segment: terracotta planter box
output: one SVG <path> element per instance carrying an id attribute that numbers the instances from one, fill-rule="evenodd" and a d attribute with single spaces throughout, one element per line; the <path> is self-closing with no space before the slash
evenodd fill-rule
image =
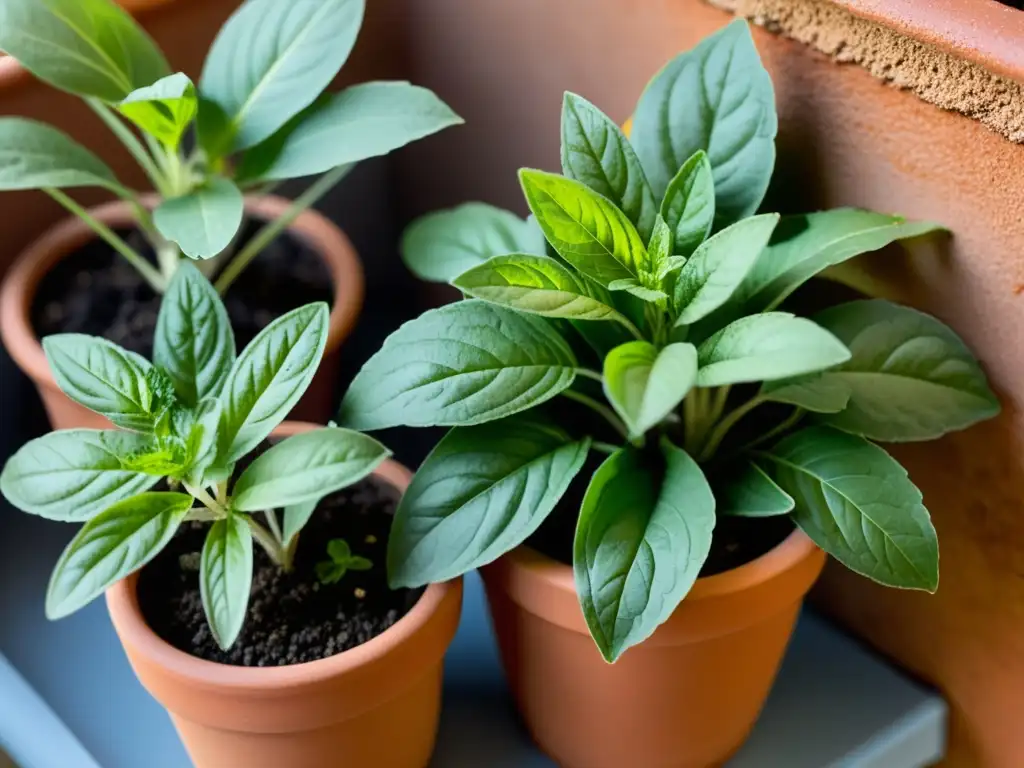
<path id="1" fill-rule="evenodd" d="M 780 119 L 778 172 L 772 196 L 787 212 L 850 205 L 943 222 L 955 235 L 947 244 L 883 251 L 866 265 L 875 288 L 947 321 L 978 355 L 1004 404 L 1001 418 L 934 443 L 900 447 L 894 452 L 922 489 L 941 541 L 941 583 L 936 596 L 885 590 L 838 568 L 828 570 L 817 602 L 911 670 L 940 687 L 953 707 L 949 766 L 1007 768 L 1024 765 L 1024 740 L 1016 714 L 1024 709 L 1024 579 L 1024 520 L 1020 508 L 1024 479 L 1019 453 L 1024 431 L 1021 409 L 1024 351 L 1020 338 L 1024 309 L 1024 149 L 1014 128 L 1024 71 L 1024 13 L 991 0 L 935 3 L 927 0 L 808 2 L 791 19 L 833 19 L 836 12 L 861 14 L 870 26 L 859 39 L 833 20 L 801 34 L 850 64 L 794 40 L 755 28 L 755 38 L 775 83 Z M 438 89 L 467 122 L 458 137 L 442 135 L 404 169 L 416 212 L 475 198 L 523 210 L 515 172 L 521 166 L 557 169 L 561 91 L 580 92 L 618 120 L 627 118 L 642 86 L 665 61 L 731 20 L 730 14 L 701 0 L 630 2 L 623 0 L 521 0 L 516 3 L 481 3 L 470 0 L 411 0 L 410 23 L 431 33 L 418 37 L 412 69 L 417 82 Z M 850 41 L 887 39 L 902 33 L 897 51 L 911 64 L 925 58 L 935 78 L 918 79 L 882 60 L 856 59 Z M 758 2 L 759 17 L 778 27 L 768 11 L 784 14 L 794 3 Z M 904 91 L 874 76 L 868 67 L 914 89 Z M 571 33 L 585 18 L 587 36 Z M 529 94 L 531 109 L 521 109 L 524 94 Z M 457 163 L 460 174 L 440 173 Z"/>
<path id="2" fill-rule="evenodd" d="M 142 617 L 136 592 L 137 573 L 112 587 L 106 597 L 111 619 L 139 681 L 168 711 L 196 768 L 223 768 L 236 765 L 251 768 L 323 768 L 342 760 L 348 765 L 381 768 L 424 768 L 433 752 L 440 711 L 443 658 L 457 628 L 461 610 L 462 579 L 429 586 L 411 610 L 388 630 L 353 649 L 316 661 L 274 668 L 240 667 L 205 661 L 172 647 L 153 632 Z M 412 473 L 390 459 L 373 472 L 376 477 L 404 491 Z M 309 429 L 314 425 L 284 422 L 273 434 L 282 437 Z"/>
<path id="3" fill-rule="evenodd" d="M 35 383 L 54 429 L 109 428 L 110 424 L 105 418 L 72 401 L 58 388 L 30 320 L 31 308 L 40 280 L 56 264 L 96 237 L 92 230 L 78 218 L 68 218 L 29 247 L 17 260 L 0 287 L 0 337 L 14 361 Z M 332 278 L 333 292 L 327 346 L 313 382 L 293 411 L 293 417 L 322 423 L 331 418 L 339 369 L 340 345 L 352 330 L 362 306 L 364 284 L 362 267 L 354 248 L 345 234 L 326 218 L 312 210 L 306 210 L 299 215 L 286 231 L 321 256 Z M 92 209 L 93 217 L 113 228 L 133 226 L 135 219 L 128 203 L 116 202 Z M 258 220 L 278 217 L 290 206 L 289 201 L 275 197 L 247 198 L 246 209 L 250 217 Z"/>
<path id="4" fill-rule="evenodd" d="M 722 763 L 741 746 L 757 719 L 774 680 L 805 595 L 821 571 L 826 556 L 798 529 L 771 551 L 739 568 L 698 580 L 681 605 L 645 642 L 627 651 L 614 666 L 605 662 L 590 636 L 576 594 L 572 569 L 523 546 L 481 570 L 506 675 L 529 731 L 542 750 L 565 768 L 658 768 L 669 765 L 681 768 L 701 768 Z"/>

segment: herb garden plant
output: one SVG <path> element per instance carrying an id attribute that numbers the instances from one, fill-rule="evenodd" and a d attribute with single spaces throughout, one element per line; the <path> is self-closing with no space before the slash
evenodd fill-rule
<path id="1" fill-rule="evenodd" d="M 1000 408 L 977 362 L 956 334 L 932 316 L 882 300 L 852 301 L 803 318 L 785 303 L 792 293 L 821 271 L 867 251 L 939 230 L 937 225 L 845 208 L 794 216 L 758 213 L 774 167 L 776 122 L 773 90 L 744 22 L 737 21 L 670 62 L 649 84 L 636 107 L 630 137 L 584 98 L 567 93 L 562 110 L 562 175 L 526 169 L 519 174 L 531 219 L 476 203 L 425 217 L 408 229 L 403 250 L 410 268 L 425 279 L 451 281 L 468 299 L 428 312 L 395 331 L 356 377 L 342 404 L 341 422 L 355 429 L 440 425 L 452 427 L 421 467 L 398 509 L 389 545 L 389 576 L 396 588 L 444 580 L 490 562 L 527 540 L 554 510 L 590 453 L 608 454 L 589 481 L 576 524 L 572 560 L 579 600 L 593 639 L 608 662 L 643 640 L 671 615 L 697 579 L 714 542 L 716 518 L 787 516 L 817 544 L 854 571 L 891 586 L 935 591 L 938 583 L 938 542 L 920 493 L 898 462 L 876 443 L 928 440 L 994 416 Z M 590 409 L 588 422 L 568 419 L 573 403 Z"/>
<path id="2" fill-rule="evenodd" d="M 45 611 L 52 620 L 74 612 L 158 555 L 185 521 L 210 522 L 200 562 L 201 598 L 215 640 L 225 650 L 233 644 L 244 624 L 253 570 L 254 539 L 280 568 L 290 570 L 301 531 L 322 497 L 366 477 L 390 454 L 378 441 L 350 430 L 331 426 L 291 436 L 257 455 L 231 484 L 235 465 L 254 452 L 294 406 L 311 381 L 327 341 L 328 310 L 325 304 L 305 305 L 273 321 L 238 356 L 226 312 L 214 288 L 191 264 L 184 264 L 176 271 L 161 305 L 153 363 L 100 338 L 71 334 L 48 336 L 42 343 L 58 384 L 71 399 L 109 419 L 118 429 L 54 431 L 25 445 L 7 462 L 0 477 L 0 491 L 14 506 L 47 519 L 86 523 L 59 559 L 49 585 Z M 326 553 L 346 569 L 364 568 L 366 559 L 353 557 L 340 564 L 334 544 Z M 167 490 L 150 490 L 163 480 Z"/>
<path id="3" fill-rule="evenodd" d="M 51 126 L 18 117 L 0 117 L 0 190 L 41 189 L 85 222 L 116 251 L 127 259 L 158 294 L 167 288 L 184 257 L 205 260 L 199 267 L 207 276 L 217 275 L 216 288 L 223 294 L 246 266 L 303 211 L 329 190 L 359 161 L 381 155 L 462 121 L 430 91 L 404 82 L 370 82 L 332 94 L 323 93 L 348 58 L 362 23 L 365 0 L 246 0 L 230 17 L 213 43 L 198 84 L 171 68 L 148 35 L 112 0 L 0 0 L 0 48 L 48 84 L 84 99 L 137 161 L 159 196 L 151 213 L 136 190 L 127 188 L 95 154 Z M 156 255 L 156 266 L 62 191 L 78 187 L 102 187 L 133 205 L 139 229 Z M 268 222 L 233 254 L 233 246 L 243 221 L 243 192 L 266 192 L 285 179 L 320 176 L 278 219 Z"/>

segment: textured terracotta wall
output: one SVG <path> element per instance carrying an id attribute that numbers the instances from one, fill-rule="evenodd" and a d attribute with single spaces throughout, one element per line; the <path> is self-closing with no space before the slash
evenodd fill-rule
<path id="1" fill-rule="evenodd" d="M 818 596 L 821 602 L 902 663 L 942 687 L 953 708 L 950 767 L 1020 768 L 1024 763 L 1024 568 L 1024 482 L 1020 401 L 1024 388 L 1024 148 L 961 116 L 948 113 L 883 84 L 855 66 L 841 66 L 808 49 L 758 30 L 756 38 L 776 83 L 781 120 L 779 181 L 772 193 L 780 208 L 789 210 L 851 204 L 941 221 L 956 233 L 951 243 L 914 252 L 889 251 L 871 262 L 886 291 L 951 323 L 977 351 L 1005 402 L 1005 412 L 999 420 L 933 444 L 904 447 L 897 452 L 923 490 L 940 534 L 942 581 L 936 597 L 886 591 L 833 568 Z M 557 168 L 559 99 L 564 88 L 578 91 L 618 119 L 625 119 L 645 81 L 664 61 L 730 19 L 727 14 L 691 0 L 409 0 L 415 78 L 434 88 L 467 118 L 467 126 L 444 134 L 416 153 L 405 171 L 410 207 L 417 211 L 474 197 L 523 209 L 513 172 L 522 165 Z"/>
<path id="2" fill-rule="evenodd" d="M 142 189 L 146 184 L 144 177 L 121 146 L 94 114 L 78 99 L 56 91 L 32 78 L 11 60 L 0 55 L 0 115 L 18 115 L 48 122 L 67 132 L 108 161 L 123 180 Z M 241 0 L 122 0 L 122 4 L 137 16 L 167 54 L 171 66 L 197 79 L 207 50 L 220 27 Z M 406 68 L 404 55 L 402 14 L 397 11 L 395 0 L 369 0 L 364 28 L 351 58 L 338 79 L 341 84 L 372 79 L 405 77 Z M 40 192 L 0 194 L 0 274 L 23 247 L 54 221 L 66 214 L 61 207 Z M 106 199 L 106 194 L 95 189 L 76 193 L 77 198 L 91 204 Z"/>

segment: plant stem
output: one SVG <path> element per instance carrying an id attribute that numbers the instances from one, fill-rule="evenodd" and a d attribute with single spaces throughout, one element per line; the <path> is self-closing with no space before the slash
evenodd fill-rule
<path id="1" fill-rule="evenodd" d="M 226 517 L 228 513 L 227 507 L 217 501 L 204 489 L 195 487 L 186 482 L 183 485 L 187 492 L 206 506 L 210 511 L 214 513 L 220 518 Z"/>
<path id="2" fill-rule="evenodd" d="M 603 384 L 604 380 L 601 373 L 585 368 L 577 368 L 576 373 L 581 376 L 584 376 Z"/>
<path id="3" fill-rule="evenodd" d="M 731 384 L 725 386 L 717 387 L 714 392 L 710 406 L 709 422 L 712 423 L 716 422 L 721 418 L 726 406 L 731 388 Z"/>
<path id="4" fill-rule="evenodd" d="M 561 394 L 590 408 L 602 416 L 621 434 L 624 439 L 630 439 L 628 430 L 623 422 L 611 409 L 595 400 L 581 393 L 566 389 L 562 391 Z"/>
<path id="5" fill-rule="evenodd" d="M 205 507 L 196 507 L 190 510 L 185 519 L 189 521 L 195 521 L 212 522 L 221 519 L 218 515 Z"/>
<path id="6" fill-rule="evenodd" d="M 706 461 L 713 456 L 730 430 L 737 423 L 747 414 L 766 401 L 762 396 L 758 395 L 739 406 L 728 414 L 717 423 L 711 431 L 703 449 L 700 453 L 698 461 Z"/>
<path id="7" fill-rule="evenodd" d="M 101 222 L 92 217 L 88 212 L 60 190 L 45 187 L 44 191 L 68 210 L 80 218 L 101 238 L 131 263 L 157 294 L 162 294 L 166 288 L 166 284 L 162 276 L 156 269 L 114 232 Z"/>
<path id="8" fill-rule="evenodd" d="M 591 448 L 596 451 L 610 455 L 615 453 L 621 449 L 621 447 L 609 443 L 597 441 L 592 441 Z"/>
<path id="9" fill-rule="evenodd" d="M 250 516 L 246 516 L 246 521 L 255 540 L 259 543 L 270 558 L 274 563 L 283 568 L 285 565 L 285 555 L 284 548 L 276 541 L 271 533 Z"/>
<path id="10" fill-rule="evenodd" d="M 615 313 L 615 320 L 625 327 L 635 338 L 637 340 L 644 341 L 645 339 L 643 335 L 636 325 L 625 316 L 620 313 Z"/>
<path id="11" fill-rule="evenodd" d="M 801 408 L 796 408 L 792 414 L 769 431 L 755 439 L 741 448 L 740 452 L 747 451 L 759 446 L 784 433 L 797 424 L 807 412 Z"/>
<path id="12" fill-rule="evenodd" d="M 94 97 L 84 99 L 88 105 L 102 120 L 121 142 L 142 168 L 158 192 L 166 197 L 166 181 L 163 174 L 157 166 L 152 157 L 127 125 L 114 114 L 110 107 Z"/>
<path id="13" fill-rule="evenodd" d="M 265 510 L 264 514 L 270 531 L 278 542 L 284 545 L 284 542 L 281 530 L 278 524 L 277 517 L 273 510 Z"/>
<path id="14" fill-rule="evenodd" d="M 324 174 L 293 202 L 291 206 L 278 218 L 262 227 L 226 267 L 214 285 L 222 296 L 238 276 L 259 253 L 294 221 L 300 213 L 310 207 L 344 177 L 351 169 L 351 165 L 339 166 Z"/>

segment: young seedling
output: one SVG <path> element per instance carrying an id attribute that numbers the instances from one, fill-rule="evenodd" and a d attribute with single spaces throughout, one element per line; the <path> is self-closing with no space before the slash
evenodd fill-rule
<path id="1" fill-rule="evenodd" d="M 594 641 L 609 662 L 652 634 L 686 596 L 710 553 L 717 516 L 761 517 L 787 515 L 826 551 L 857 572 L 888 585 L 934 591 L 938 582 L 938 542 L 920 493 L 894 458 L 874 442 L 924 441 L 994 416 L 1000 409 L 980 367 L 962 341 L 936 318 L 886 301 L 853 301 L 804 318 L 782 308 L 783 301 L 813 276 L 860 253 L 940 229 L 935 225 L 860 210 L 844 209 L 787 217 L 757 212 L 773 171 L 776 119 L 772 86 L 744 22 L 737 21 L 671 62 L 647 86 L 634 112 L 631 139 L 589 101 L 567 93 L 562 112 L 562 176 L 526 169 L 519 174 L 532 219 L 476 203 L 430 215 L 410 226 L 403 253 L 412 270 L 428 279 L 449 280 L 469 298 L 422 315 L 392 334 L 356 377 L 342 404 L 341 424 L 370 431 L 399 425 L 452 427 L 420 468 L 398 508 L 388 550 L 389 579 L 395 587 L 441 581 L 486 564 L 527 540 L 554 509 L 592 451 L 608 455 L 590 479 L 578 516 L 572 557 L 578 596 Z M 556 397 L 577 408 L 549 407 Z"/>
<path id="2" fill-rule="evenodd" d="M 328 308 L 324 303 L 303 306 L 273 321 L 238 356 L 225 310 L 213 286 L 190 264 L 182 264 L 172 280 L 160 308 L 153 363 L 100 338 L 71 334 L 48 336 L 42 343 L 58 384 L 71 399 L 109 419 L 118 428 L 106 430 L 77 429 L 57 431 L 27 443 L 8 461 L 0 475 L 0 491 L 18 509 L 52 520 L 86 523 L 63 552 L 53 573 L 46 598 L 46 614 L 55 620 L 83 607 L 117 581 L 143 567 L 166 546 L 184 521 L 210 523 L 200 562 L 201 597 L 212 632 L 221 648 L 231 647 L 243 626 L 252 581 L 254 540 L 280 568 L 291 570 L 299 534 L 322 497 L 364 478 L 390 454 L 384 446 L 368 436 L 333 426 L 290 436 L 256 456 L 231 484 L 236 464 L 257 449 L 294 406 L 308 386 L 322 356 L 327 336 Z M 151 490 L 163 480 L 167 490 Z"/>
<path id="3" fill-rule="evenodd" d="M 373 567 L 372 561 L 364 557 L 353 554 L 349 545 L 344 539 L 337 538 L 328 542 L 327 548 L 328 560 L 318 562 L 315 567 L 318 580 L 325 585 L 338 583 L 345 576 L 348 571 L 367 571 Z"/>
<path id="4" fill-rule="evenodd" d="M 365 0 L 247 0 L 232 14 L 213 42 L 197 86 L 182 72 L 173 72 L 153 41 L 114 0 L 0 0 L 0 48 L 46 83 L 84 99 L 137 161 L 159 196 L 151 212 L 138 192 L 118 180 L 111 169 L 90 151 L 53 127 L 21 117 L 0 117 L 0 190 L 41 189 L 83 220 L 116 251 L 127 258 L 158 294 L 166 289 L 183 257 L 208 260 L 199 264 L 205 275 L 219 274 L 216 288 L 223 294 L 256 255 L 361 160 L 379 156 L 462 121 L 430 91 L 404 82 L 374 82 L 353 86 L 334 94 L 323 93 L 349 56 L 362 23 Z M 103 188 L 132 204 L 139 228 L 157 256 L 157 267 L 62 191 L 90 185 Z M 285 179 L 320 176 L 279 218 L 268 222 L 231 257 L 243 219 L 243 192 L 266 192 Z"/>

